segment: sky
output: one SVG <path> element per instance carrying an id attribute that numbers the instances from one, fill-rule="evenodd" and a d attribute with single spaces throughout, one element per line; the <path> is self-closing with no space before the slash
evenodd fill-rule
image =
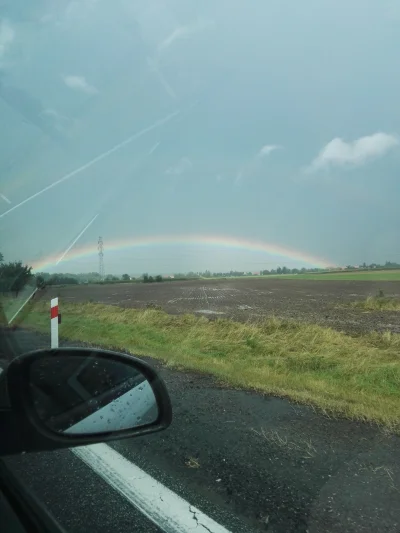
<path id="1" fill-rule="evenodd" d="M 103 236 L 105 273 L 165 273 L 206 270 L 262 270 L 285 264 L 290 267 L 358 264 L 364 262 L 400 261 L 400 100 L 400 72 L 396 64 L 400 41 L 400 3 L 396 0 L 251 0 L 152 0 L 34 0 L 27 9 L 22 0 L 0 0 L 0 249 L 6 260 L 21 260 L 40 269 L 70 272 L 98 270 L 97 239 Z"/>

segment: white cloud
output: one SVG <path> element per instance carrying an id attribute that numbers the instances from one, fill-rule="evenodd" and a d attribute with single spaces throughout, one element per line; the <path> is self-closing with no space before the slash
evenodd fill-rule
<path id="1" fill-rule="evenodd" d="M 155 60 L 149 57 L 147 57 L 147 63 L 149 67 L 150 71 L 154 73 L 163 87 L 167 93 L 171 98 L 176 99 L 177 97 L 175 92 L 171 86 L 167 81 L 163 75 L 159 67 L 157 60 Z"/>
<path id="2" fill-rule="evenodd" d="M 69 75 L 63 77 L 64 83 L 70 88 L 74 90 L 78 90 L 86 93 L 87 94 L 95 94 L 99 91 L 95 87 L 89 84 L 83 76 Z"/>
<path id="3" fill-rule="evenodd" d="M 400 22 L 400 8 L 398 0 L 391 0 L 386 6 L 386 17 L 391 21 L 396 23 Z"/>
<path id="4" fill-rule="evenodd" d="M 351 142 L 346 142 L 340 138 L 336 138 L 331 141 L 322 149 L 317 157 L 312 162 L 307 170 L 312 172 L 336 166 L 360 166 L 368 162 L 383 156 L 392 149 L 400 144 L 398 137 L 383 132 L 379 132 L 369 136 L 365 136 Z"/>
<path id="5" fill-rule="evenodd" d="M 259 157 L 264 157 L 269 155 L 274 151 L 283 147 L 279 146 L 280 145 L 264 145 L 260 150 L 258 154 Z"/>
<path id="6" fill-rule="evenodd" d="M 269 145 L 264 145 L 253 158 L 248 164 L 239 169 L 236 176 L 236 184 L 240 183 L 244 179 L 248 177 L 255 172 L 260 168 L 262 164 L 261 160 L 269 156 L 273 152 L 279 149 L 282 149 L 282 146 L 274 144 Z"/>
<path id="7" fill-rule="evenodd" d="M 15 32 L 13 28 L 7 20 L 0 20 L 0 60 L 4 57 L 9 47 L 13 42 L 15 38 Z"/>
<path id="8" fill-rule="evenodd" d="M 81 18 L 87 16 L 88 12 L 90 15 L 90 11 L 97 8 L 98 0 L 71 0 L 65 5 L 64 15 L 68 18 Z"/>
<path id="9" fill-rule="evenodd" d="M 48 108 L 43 110 L 41 114 L 44 115 L 51 117 L 57 121 L 65 123 L 69 123 L 71 120 L 66 116 L 56 111 L 55 109 Z"/>
<path id="10" fill-rule="evenodd" d="M 166 170 L 166 174 L 176 176 L 181 175 L 189 170 L 193 167 L 193 165 L 191 161 L 188 157 L 182 157 L 178 162 L 177 164 L 171 167 Z"/>
<path id="11" fill-rule="evenodd" d="M 160 52 L 165 50 L 171 46 L 175 41 L 179 40 L 184 39 L 196 33 L 205 29 L 213 23 L 210 21 L 200 19 L 192 24 L 184 26 L 180 26 L 175 29 L 170 35 L 159 44 L 158 49 Z"/>

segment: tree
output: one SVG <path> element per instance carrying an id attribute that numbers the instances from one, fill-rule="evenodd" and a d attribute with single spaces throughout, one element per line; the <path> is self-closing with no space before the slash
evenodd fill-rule
<path id="1" fill-rule="evenodd" d="M 110 281 L 110 282 L 114 281 L 118 281 L 119 280 L 118 277 L 110 274 L 106 276 L 105 281 Z"/>
<path id="2" fill-rule="evenodd" d="M 50 276 L 45 283 L 48 285 L 54 286 L 59 285 L 76 285 L 79 283 L 77 278 L 72 277 L 67 275 L 59 274 L 55 274 L 51 276 Z"/>
<path id="3" fill-rule="evenodd" d="M 149 276 L 146 272 L 144 275 L 143 273 L 143 283 L 148 283 L 149 281 Z"/>
<path id="4" fill-rule="evenodd" d="M 125 281 L 130 281 L 130 276 L 127 274 L 123 274 L 122 276 L 122 280 Z"/>
<path id="5" fill-rule="evenodd" d="M 282 274 L 282 268 L 279 266 L 277 269 L 277 274 Z"/>
<path id="6" fill-rule="evenodd" d="M 162 276 L 161 275 L 157 275 L 155 279 L 156 282 L 162 282 L 163 280 Z"/>
<path id="7" fill-rule="evenodd" d="M 17 297 L 24 286 L 29 282 L 32 277 L 32 273 L 31 272 L 32 268 L 22 264 L 22 261 L 14 261 L 16 262 L 5 263 L 0 265 L 0 280 L 2 292 L 13 291 Z"/>

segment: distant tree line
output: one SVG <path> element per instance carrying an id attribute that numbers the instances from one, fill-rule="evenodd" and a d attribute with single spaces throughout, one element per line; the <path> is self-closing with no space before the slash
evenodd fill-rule
<path id="1" fill-rule="evenodd" d="M 261 271 L 261 275 L 265 275 L 296 274 L 313 273 L 326 271 L 324 269 L 314 268 L 308 268 L 310 269 L 304 268 L 304 267 L 300 269 L 296 268 L 292 268 L 292 269 L 285 266 L 282 267 L 278 266 L 277 269 L 265 270 Z"/>
<path id="2" fill-rule="evenodd" d="M 291 268 L 284 266 L 279 266 L 275 269 L 265 269 L 256 273 L 248 271 L 239 271 L 219 272 L 212 272 L 208 270 L 198 273 L 199 276 L 204 278 L 221 277 L 236 277 L 245 276 L 262 275 L 266 276 L 271 275 L 299 274 L 314 273 L 323 273 L 329 271 L 342 271 L 343 269 L 334 268 L 330 269 L 314 268 Z M 365 262 L 361 265 L 347 265 L 343 270 L 366 270 L 379 269 L 383 270 L 396 269 L 400 268 L 400 264 L 392 261 L 386 261 L 383 265 L 376 263 L 366 264 Z"/>
<path id="3" fill-rule="evenodd" d="M 358 267 L 350 265 L 346 265 L 346 269 L 356 269 L 354 268 L 370 270 L 374 269 L 385 270 L 396 269 L 400 268 L 400 264 L 396 262 L 388 261 L 386 261 L 383 265 L 376 263 L 372 263 L 368 265 L 364 262 L 362 265 L 358 265 Z"/>
<path id="4" fill-rule="evenodd" d="M 51 274 L 43 272 L 36 274 L 36 284 L 37 288 L 43 288 L 47 285 L 62 285 L 96 283 L 140 282 L 147 283 L 205 278 L 221 278 L 262 275 L 266 276 L 273 275 L 319 273 L 338 271 L 365 270 L 382 269 L 380 270 L 400 269 L 400 264 L 392 261 L 386 261 L 383 265 L 378 263 L 355 265 L 348 265 L 343 268 L 324 269 L 320 268 L 291 268 L 284 266 L 279 266 L 275 269 L 265 269 L 258 272 L 232 270 L 225 272 L 212 272 L 208 270 L 201 272 L 176 273 L 165 278 L 161 275 L 151 275 L 144 273 L 139 279 L 126 274 L 119 276 L 109 274 L 102 280 L 98 272 L 74 274 L 70 273 L 57 273 Z M 2 292 L 12 291 L 17 294 L 25 284 L 33 278 L 30 267 L 23 265 L 21 261 L 10 263 L 3 263 L 3 258 L 0 253 L 0 288 Z"/>
<path id="5" fill-rule="evenodd" d="M 157 282 L 161 282 L 163 281 L 163 277 L 160 275 L 158 275 L 154 277 L 150 275 L 150 276 L 146 273 L 142 275 L 143 281 L 143 283 L 150 283 Z"/>

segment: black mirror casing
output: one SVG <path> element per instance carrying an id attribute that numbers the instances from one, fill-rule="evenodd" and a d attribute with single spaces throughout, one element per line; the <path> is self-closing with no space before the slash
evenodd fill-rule
<path id="1" fill-rule="evenodd" d="M 167 389 L 163 381 L 154 369 L 147 363 L 133 356 L 110 351 L 87 348 L 60 348 L 51 350 L 39 350 L 27 353 L 14 359 L 9 365 L 2 377 L 6 382 L 10 409 L 0 411 L 0 421 L 2 438 L 0 442 L 0 455 L 5 455 L 28 452 L 60 449 L 144 435 L 166 429 L 172 421 L 172 410 L 171 403 Z M 39 417 L 34 407 L 30 387 L 30 376 L 32 364 L 59 355 L 71 357 L 82 357 L 82 353 L 88 357 L 92 356 L 99 360 L 104 359 L 111 360 L 129 365 L 142 374 L 150 385 L 157 403 L 158 415 L 155 421 L 147 425 L 121 430 L 79 435 L 56 432 L 48 428 Z"/>

